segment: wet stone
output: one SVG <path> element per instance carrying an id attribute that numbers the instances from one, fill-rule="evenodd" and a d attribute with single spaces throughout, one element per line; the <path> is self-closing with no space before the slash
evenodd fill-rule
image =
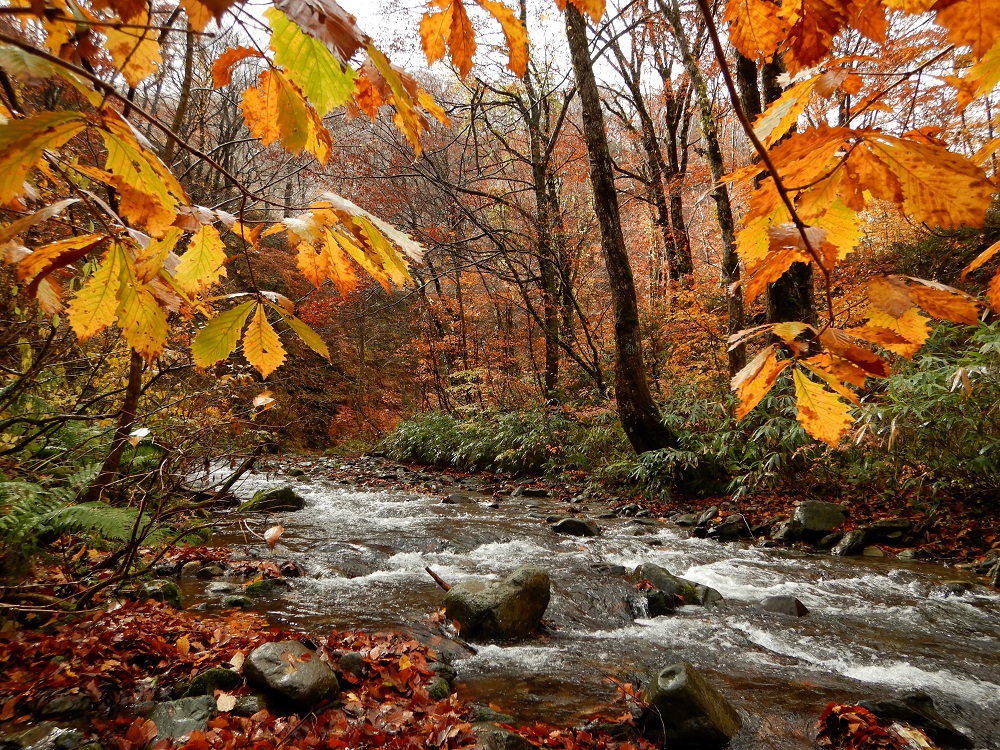
<path id="1" fill-rule="evenodd" d="M 197 574 L 197 578 L 202 579 L 208 579 L 221 577 L 225 575 L 225 569 L 218 565 L 207 565 L 200 569 Z"/>
<path id="2" fill-rule="evenodd" d="M 233 670 L 221 668 L 211 668 L 200 673 L 193 678 L 182 697 L 186 698 L 204 695 L 213 696 L 215 690 L 232 691 L 243 685 L 243 677 Z"/>
<path id="3" fill-rule="evenodd" d="M 867 546 L 863 549 L 862 554 L 864 557 L 875 558 L 885 558 L 885 552 L 878 547 L 873 545 L 870 546 Z"/>
<path id="4" fill-rule="evenodd" d="M 473 722 L 491 722 L 499 724 L 514 724 L 515 720 L 514 717 L 508 714 L 496 711 L 490 707 L 479 704 L 470 704 L 471 717 Z"/>
<path id="5" fill-rule="evenodd" d="M 338 694 L 340 687 L 334 672 L 316 653 L 297 641 L 287 640 L 280 642 L 269 642 L 255 649 L 246 658 L 243 670 L 247 683 L 254 687 L 271 692 L 294 703 L 299 709 L 311 707 L 324 698 Z"/>
<path id="6" fill-rule="evenodd" d="M 206 592 L 210 594 L 219 595 L 234 594 L 241 591 L 242 587 L 237 584 L 224 582 L 213 582 L 206 587 Z"/>
<path id="7" fill-rule="evenodd" d="M 719 506 L 711 506 L 700 515 L 695 525 L 699 527 L 707 526 L 719 512 Z"/>
<path id="8" fill-rule="evenodd" d="M 64 694 L 53 698 L 42 707 L 39 715 L 43 718 L 68 718 L 81 716 L 92 710 L 93 702 L 90 697 L 80 694 Z"/>
<path id="9" fill-rule="evenodd" d="M 347 652 L 341 656 L 338 662 L 339 669 L 344 673 L 360 679 L 364 677 L 365 671 L 364 658 L 360 652 Z"/>
<path id="10" fill-rule="evenodd" d="M 863 528 L 859 528 L 847 532 L 840 541 L 835 545 L 831 551 L 832 554 L 838 556 L 856 556 L 862 554 L 865 548 L 867 531 Z"/>
<path id="11" fill-rule="evenodd" d="M 769 597 L 761 601 L 759 608 L 764 611 L 779 614 L 797 617 L 802 617 L 808 615 L 808 609 L 795 597 L 786 595 Z"/>
<path id="12" fill-rule="evenodd" d="M 449 696 L 451 692 L 451 688 L 448 680 L 440 676 L 434 676 L 428 684 L 427 690 L 430 697 L 435 700 L 446 700 Z"/>
<path id="13" fill-rule="evenodd" d="M 841 504 L 821 501 L 810 500 L 800 503 L 795 509 L 793 519 L 801 526 L 802 534 L 816 538 L 824 536 L 846 521 L 846 512 Z"/>
<path id="14" fill-rule="evenodd" d="M 585 537 L 592 537 L 600 534 L 600 530 L 595 522 L 587 519 L 566 518 L 553 525 L 552 530 L 557 533 Z"/>
<path id="15" fill-rule="evenodd" d="M 186 736 L 195 731 L 204 732 L 207 728 L 208 723 L 217 713 L 216 700 L 211 696 L 200 696 L 179 699 L 180 700 L 156 704 L 148 718 L 158 727 L 154 743 L 164 740 L 175 740 Z"/>
<path id="16" fill-rule="evenodd" d="M 742 724 L 740 716 L 719 691 L 709 683 L 688 663 L 679 663 L 666 668 L 659 673 L 647 690 L 646 701 L 652 709 L 645 725 L 647 736 L 658 739 L 662 736 L 665 745 L 673 750 L 687 748 L 694 750 L 723 747 L 738 733 Z"/>
<path id="17" fill-rule="evenodd" d="M 151 599 L 158 601 L 164 602 L 177 609 L 183 609 L 180 590 L 176 583 L 166 580 L 157 579 L 143 584 L 139 590 L 139 598 L 144 601 Z"/>
<path id="18" fill-rule="evenodd" d="M 460 621 L 462 638 L 484 641 L 503 641 L 523 638 L 535 634 L 550 600 L 550 581 L 547 572 L 537 567 L 525 566 L 498 582 L 487 582 L 480 580 L 467 581 L 454 585 L 443 600 L 447 619 Z"/>

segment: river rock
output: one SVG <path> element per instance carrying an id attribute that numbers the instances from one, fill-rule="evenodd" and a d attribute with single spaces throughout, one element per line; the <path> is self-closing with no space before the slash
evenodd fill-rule
<path id="1" fill-rule="evenodd" d="M 242 512 L 281 511 L 293 511 L 300 510 L 305 507 L 305 500 L 290 487 L 286 486 L 281 488 L 271 489 L 263 489 L 254 494 L 251 499 L 239 506 L 238 510 Z"/>
<path id="2" fill-rule="evenodd" d="M 167 580 L 158 579 L 144 583 L 138 591 L 141 600 L 145 601 L 151 599 L 158 601 L 164 602 L 177 609 L 182 609 L 183 607 L 180 590 L 176 583 Z"/>
<path id="3" fill-rule="evenodd" d="M 238 673 L 232 670 L 223 668 L 211 668 L 200 673 L 193 678 L 182 696 L 185 698 L 204 695 L 214 696 L 215 690 L 232 691 L 243 685 L 243 677 Z"/>
<path id="4" fill-rule="evenodd" d="M 217 564 L 210 564 L 203 567 L 197 572 L 196 577 L 199 579 L 210 579 L 224 576 L 226 571 L 223 567 Z"/>
<path id="5" fill-rule="evenodd" d="M 687 527 L 694 526 L 697 524 L 699 516 L 692 513 L 686 513 L 682 514 L 677 514 L 671 518 L 672 522 L 681 527 Z"/>
<path id="6" fill-rule="evenodd" d="M 863 528 L 859 528 L 850 531 L 845 534 L 839 543 L 831 549 L 831 554 L 838 556 L 856 556 L 862 554 L 866 545 L 867 537 L 867 531 Z"/>
<path id="7" fill-rule="evenodd" d="M 250 597 L 259 597 L 279 595 L 291 589 L 292 585 L 286 580 L 282 578 L 262 578 L 247 585 L 243 593 Z"/>
<path id="8" fill-rule="evenodd" d="M 427 689 L 428 695 L 434 700 L 446 700 L 451 693 L 451 688 L 449 682 L 444 677 L 438 676 L 433 676 L 428 684 Z"/>
<path id="9" fill-rule="evenodd" d="M 706 527 L 719 512 L 719 507 L 713 505 L 704 511 L 699 517 L 696 523 L 696 526 L 701 527 Z"/>
<path id="10" fill-rule="evenodd" d="M 472 726 L 478 740 L 478 745 L 485 750 L 537 750 L 538 746 L 532 743 L 517 733 L 510 731 L 489 723 L 478 723 Z"/>
<path id="11" fill-rule="evenodd" d="M 924 730 L 933 742 L 944 747 L 965 748 L 974 748 L 974 743 L 970 738 L 960 731 L 937 710 L 931 697 L 924 693 L 920 692 L 907 695 L 899 699 L 876 701 L 860 701 L 860 705 L 881 719 L 900 721 Z"/>
<path id="12" fill-rule="evenodd" d="M 658 674 L 646 691 L 645 701 L 649 707 L 645 727 L 646 736 L 655 739 L 662 739 L 665 745 L 672 749 L 691 748 L 695 750 L 723 747 L 738 733 L 742 724 L 740 716 L 719 691 L 710 684 L 689 663 L 679 663 L 667 667 Z"/>
<path id="13" fill-rule="evenodd" d="M 43 718 L 53 718 L 57 717 L 66 718 L 78 717 L 89 712 L 93 707 L 93 702 L 91 698 L 85 695 L 77 693 L 67 693 L 53 697 L 41 708 L 39 715 Z"/>
<path id="14" fill-rule="evenodd" d="M 785 544 L 789 544 L 798 540 L 801 538 L 803 529 L 802 524 L 793 518 L 783 520 L 774 525 L 771 530 L 770 537 L 773 541 Z"/>
<path id="15" fill-rule="evenodd" d="M 648 594 L 652 591 L 662 592 L 673 602 L 691 605 L 712 606 L 723 601 L 722 594 L 713 588 L 676 576 L 665 569 L 652 563 L 643 563 L 633 572 L 633 577 L 640 581 L 649 581 L 654 588 L 645 592 L 647 600 L 652 604 L 652 599 Z"/>
<path id="16" fill-rule="evenodd" d="M 181 739 L 194 731 L 204 732 L 207 728 L 208 722 L 218 714 L 215 697 L 207 696 L 191 697 L 169 702 L 157 703 L 148 718 L 157 726 L 157 734 L 154 740 L 154 744 L 163 740 Z"/>
<path id="17" fill-rule="evenodd" d="M 736 513 L 727 516 L 709 532 L 709 536 L 717 538 L 720 542 L 733 541 L 750 536 L 751 530 L 745 518 L 742 514 Z"/>
<path id="18" fill-rule="evenodd" d="M 798 617 L 802 617 L 808 614 L 808 609 L 795 597 L 788 595 L 777 596 L 769 597 L 761 601 L 759 606 L 761 610 L 774 613 Z"/>
<path id="19" fill-rule="evenodd" d="M 338 660 L 338 666 L 342 673 L 360 679 L 364 677 L 366 669 L 363 655 L 359 652 L 345 652 Z"/>
<path id="20" fill-rule="evenodd" d="M 592 537 L 600 534 L 600 529 L 595 522 L 587 519 L 565 518 L 552 526 L 552 530 L 557 533 L 585 537 Z"/>
<path id="21" fill-rule="evenodd" d="M 461 637 L 469 640 L 488 641 L 499 640 L 503 641 L 524 638 L 536 632 L 550 600 L 550 581 L 548 573 L 541 568 L 525 566 L 498 582 L 475 580 L 457 584 L 445 595 L 444 604 L 448 620 L 459 620 Z"/>
<path id="22" fill-rule="evenodd" d="M 863 557 L 876 558 L 885 558 L 885 552 L 879 547 L 874 545 L 870 545 L 865 547 L 862 552 Z"/>
<path id="23" fill-rule="evenodd" d="M 84 737 L 83 733 L 77 730 L 61 727 L 50 721 L 44 721 L 29 728 L 7 733 L 0 731 L 0 750 L 72 750 L 82 744 Z"/>
<path id="24" fill-rule="evenodd" d="M 244 663 L 243 672 L 248 685 L 271 692 L 291 701 L 298 706 L 309 708 L 324 698 L 336 695 L 341 691 L 333 670 L 315 653 L 298 641 L 287 640 L 280 642 L 269 642 L 257 648 L 248 655 Z"/>
<path id="25" fill-rule="evenodd" d="M 902 518 L 895 518 L 876 521 L 868 525 L 868 540 L 873 543 L 886 543 L 901 547 L 902 538 L 913 529 L 913 524 L 910 520 Z"/>
<path id="26" fill-rule="evenodd" d="M 1000 562 L 998 562 L 990 571 L 987 575 L 987 581 L 989 585 L 995 588 L 1000 588 Z"/>
<path id="27" fill-rule="evenodd" d="M 811 500 L 800 503 L 795 509 L 793 518 L 801 527 L 801 534 L 806 537 L 819 538 L 831 532 L 846 521 L 846 513 L 842 505 L 835 503 Z"/>

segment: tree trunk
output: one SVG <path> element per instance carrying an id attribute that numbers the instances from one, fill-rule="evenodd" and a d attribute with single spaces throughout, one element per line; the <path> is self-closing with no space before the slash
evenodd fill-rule
<path id="1" fill-rule="evenodd" d="M 711 194 L 715 203 L 722 243 L 722 261 L 723 281 L 727 288 L 740 279 L 739 259 L 735 249 L 735 222 L 726 184 L 722 181 L 725 171 L 718 130 L 705 78 L 694 55 L 683 25 L 677 0 L 658 0 L 661 10 L 668 18 L 686 70 L 694 88 L 694 95 L 699 109 L 701 128 L 714 187 Z M 728 331 L 731 336 L 744 328 L 744 307 L 742 289 L 738 287 L 728 292 Z M 746 362 L 745 347 L 741 345 L 728 352 L 729 370 L 731 376 L 742 369 Z"/>
<path id="2" fill-rule="evenodd" d="M 129 375 L 122 407 L 110 449 L 98 476 L 86 493 L 85 501 L 98 501 L 103 493 L 117 478 L 123 456 L 135 419 L 142 388 L 143 359 L 136 350 L 132 349 L 130 355 Z"/>
<path id="3" fill-rule="evenodd" d="M 633 277 L 621 228 L 619 207 L 613 179 L 613 171 L 602 111 L 587 40 L 585 20 L 577 9 L 570 3 L 565 10 L 567 38 L 582 104 L 584 136 L 588 149 L 595 211 L 600 226 L 603 254 L 610 284 L 615 323 L 616 357 L 615 390 L 618 411 L 626 436 L 637 453 L 677 446 L 677 438 L 663 423 L 648 386 L 643 359 L 638 310 Z"/>

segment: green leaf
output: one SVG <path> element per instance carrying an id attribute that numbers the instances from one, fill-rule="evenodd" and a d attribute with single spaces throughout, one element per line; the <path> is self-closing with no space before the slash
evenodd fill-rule
<path id="1" fill-rule="evenodd" d="M 343 68 L 335 57 L 324 44 L 303 32 L 301 28 L 277 8 L 270 8 L 264 14 L 272 29 L 271 47 L 275 53 L 275 63 L 283 67 L 288 78 L 299 86 L 321 117 L 351 99 L 355 86 L 355 71 L 349 67 Z"/>
<path id="2" fill-rule="evenodd" d="M 253 300 L 242 304 L 218 315 L 207 323 L 196 336 L 191 347 L 195 363 L 199 367 L 205 368 L 228 357 L 235 349 L 247 317 L 257 303 Z"/>

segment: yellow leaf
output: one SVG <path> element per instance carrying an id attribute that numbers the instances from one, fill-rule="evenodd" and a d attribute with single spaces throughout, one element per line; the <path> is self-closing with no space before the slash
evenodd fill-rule
<path id="1" fill-rule="evenodd" d="M 192 237 L 186 251 L 181 257 L 174 276 L 174 283 L 184 292 L 191 295 L 214 284 L 222 277 L 226 275 L 224 264 L 226 257 L 225 246 L 214 226 L 206 223 Z"/>
<path id="2" fill-rule="evenodd" d="M 790 359 L 777 361 L 777 348 L 772 344 L 763 350 L 737 374 L 732 378 L 731 385 L 740 400 L 736 414 L 737 420 L 741 419 L 754 409 L 767 394 L 773 386 L 779 374 L 794 361 Z"/>
<path id="3" fill-rule="evenodd" d="M 215 60 L 212 66 L 213 87 L 217 89 L 225 87 L 232 82 L 232 70 L 241 61 L 252 57 L 257 58 L 263 57 L 258 49 L 244 47 L 237 47 L 228 49 Z"/>
<path id="4" fill-rule="evenodd" d="M 80 342 L 84 342 L 114 322 L 118 305 L 117 295 L 121 282 L 121 268 L 124 260 L 117 244 L 105 253 L 102 262 L 93 275 L 89 278 L 68 306 L 67 317 Z"/>
<path id="5" fill-rule="evenodd" d="M 107 38 L 106 47 L 116 67 L 120 70 L 130 87 L 136 88 L 149 76 L 155 72 L 162 60 L 157 39 L 158 32 L 150 28 L 124 28 L 104 27 L 103 31 Z M 154 23 L 147 10 L 134 21 L 136 25 L 148 26 Z"/>
<path id="6" fill-rule="evenodd" d="M 967 46 L 971 48 L 974 56 L 978 59 L 983 58 L 1000 38 L 1000 2 L 996 0 L 945 0 L 937 2 L 934 6 L 937 12 L 936 23 L 948 30 L 948 37 L 956 46 Z"/>
<path id="7" fill-rule="evenodd" d="M 825 352 L 808 359 L 801 360 L 801 364 L 827 383 L 832 390 L 855 405 L 859 405 L 860 401 L 856 393 L 847 388 L 840 380 L 826 368 L 830 368 L 831 356 Z"/>
<path id="8" fill-rule="evenodd" d="M 996 274 L 990 280 L 987 290 L 986 295 L 991 307 L 996 311 L 1000 313 L 1000 270 L 998 270 Z"/>
<path id="9" fill-rule="evenodd" d="M 62 240 L 37 248 L 18 263 L 17 272 L 18 281 L 28 287 L 30 291 L 37 287 L 38 283 L 56 269 L 64 267 L 81 258 L 106 239 L 106 236 L 98 234 L 88 234 Z"/>
<path id="10" fill-rule="evenodd" d="M 828 211 L 809 220 L 814 227 L 826 232 L 820 247 L 824 258 L 824 264 L 828 270 L 832 270 L 838 261 L 845 259 L 848 255 L 855 251 L 861 240 L 863 234 L 857 212 L 851 209 L 838 199 L 828 206 Z"/>
<path id="11" fill-rule="evenodd" d="M 871 138 L 872 149 L 879 155 L 899 180 L 903 194 L 903 209 L 918 221 L 933 226 L 952 228 L 963 226 L 981 226 L 993 197 L 994 187 L 980 168 L 967 159 L 940 146 L 929 143 L 902 139 L 880 134 Z"/>
<path id="12" fill-rule="evenodd" d="M 850 406 L 835 393 L 825 389 L 822 385 L 811 380 L 802 370 L 795 368 L 793 372 L 798 420 L 808 434 L 815 439 L 825 442 L 832 447 L 836 447 L 842 437 L 854 422 L 850 414 Z"/>
<path id="13" fill-rule="evenodd" d="M 222 313 L 209 321 L 196 335 L 191 346 L 192 353 L 196 366 L 205 368 L 228 357 L 235 349 L 248 316 L 256 304 L 256 301 L 249 301 Z"/>
<path id="14" fill-rule="evenodd" d="M 1000 40 L 997 40 L 989 51 L 982 58 L 979 62 L 970 69 L 967 79 L 976 85 L 974 96 L 979 97 L 987 95 L 1000 83 Z"/>
<path id="15" fill-rule="evenodd" d="M 353 220 L 355 224 L 361 226 L 378 261 L 392 282 L 401 288 L 407 282 L 412 280 L 407 267 L 400 255 L 393 249 L 384 235 L 367 216 L 356 216 Z"/>
<path id="16" fill-rule="evenodd" d="M 381 284 L 386 291 L 391 293 L 391 285 L 389 277 L 382 268 L 380 264 L 373 261 L 365 250 L 351 238 L 339 232 L 329 232 L 343 250 L 377 281 Z"/>
<path id="17" fill-rule="evenodd" d="M 962 272 L 960 277 L 961 281 L 965 281 L 970 273 L 981 267 L 997 254 L 1000 250 L 1000 240 L 989 247 L 977 256 Z"/>
<path id="18" fill-rule="evenodd" d="M 595 23 L 599 21 L 604 14 L 605 8 L 605 0 L 570 0 L 571 3 L 582 13 L 588 16 Z M 564 11 L 567 4 L 567 0 L 556 0 L 556 4 L 560 11 Z"/>
<path id="19" fill-rule="evenodd" d="M 813 90 L 821 76 L 817 75 L 791 86 L 776 100 L 769 105 L 767 110 L 760 115 L 754 124 L 754 132 L 765 146 L 770 146 L 787 134 L 796 123 L 808 104 Z"/>
<path id="20" fill-rule="evenodd" d="M 229 693 L 221 692 L 216 699 L 216 704 L 217 710 L 221 713 L 231 712 L 236 707 L 238 700 L 236 696 Z"/>
<path id="21" fill-rule="evenodd" d="M 176 179 L 159 159 L 139 138 L 129 125 L 114 114 L 108 114 L 99 130 L 108 152 L 105 168 L 111 175 L 110 183 L 119 193 L 119 212 L 134 223 L 144 227 L 153 235 L 160 236 L 170 227 L 176 216 L 177 204 L 187 202 L 186 194 Z"/>
<path id="22" fill-rule="evenodd" d="M 162 238 L 151 240 L 148 246 L 140 250 L 136 259 L 136 273 L 139 279 L 144 282 L 153 280 L 162 272 L 165 263 L 183 234 L 182 230 L 176 227 L 171 227 Z"/>
<path id="23" fill-rule="evenodd" d="M 272 7 L 263 13 L 272 29 L 271 48 L 275 53 L 275 63 L 284 68 L 286 76 L 299 87 L 321 117 L 351 99 L 355 86 L 355 72 L 349 67 L 343 65 L 323 43 L 303 32 L 299 26 L 278 9 Z"/>
<path id="24" fill-rule="evenodd" d="M 801 322 L 794 321 L 792 322 L 785 322 L 779 323 L 773 327 L 772 331 L 773 335 L 788 344 L 792 344 L 797 338 L 807 331 L 811 331 L 815 336 L 815 329 L 811 325 Z"/>
<path id="25" fill-rule="evenodd" d="M 867 285 L 867 295 L 872 305 L 891 316 L 897 319 L 913 307 L 914 303 L 909 287 L 896 276 L 878 276 L 871 279 Z"/>
<path id="26" fill-rule="evenodd" d="M 336 286 L 341 297 L 345 298 L 353 292 L 357 285 L 357 276 L 349 258 L 345 253 L 343 247 L 329 230 L 324 230 L 324 235 L 322 251 L 328 262 L 327 271 L 327 276 Z"/>
<path id="27" fill-rule="evenodd" d="M 71 111 L 45 112 L 18 120 L 11 120 L 0 128 L 0 206 L 7 204 L 23 192 L 23 184 L 30 170 L 41 158 L 46 149 L 56 150 L 86 126 L 86 122 L 82 113 Z"/>
<path id="28" fill-rule="evenodd" d="M 863 329 L 852 329 L 853 334 L 865 339 L 875 341 L 888 350 L 910 359 L 920 349 L 930 334 L 929 319 L 914 305 L 899 317 L 895 317 L 875 307 L 871 307 L 868 312 L 868 322 Z M 902 338 L 903 342 L 888 342 L 884 337 L 880 341 L 868 330 L 871 326 L 877 329 L 883 329 Z"/>
<path id="29" fill-rule="evenodd" d="M 400 672 L 411 668 L 412 664 L 408 656 L 405 654 L 400 657 L 398 664 Z"/>
<path id="30" fill-rule="evenodd" d="M 295 86 L 276 70 L 270 69 L 262 72 L 256 87 L 245 90 L 241 103 L 241 108 L 247 125 L 253 135 L 260 138 L 263 145 L 268 145 L 280 139 L 282 147 L 291 154 L 296 155 L 307 149 L 322 165 L 328 161 L 332 148 L 332 140 L 329 133 L 316 113 Z"/>
<path id="31" fill-rule="evenodd" d="M 501 25 L 505 37 L 508 50 L 508 62 L 507 66 L 519 79 L 525 75 L 528 61 L 528 43 L 527 32 L 521 20 L 515 16 L 513 10 L 503 3 L 495 0 L 475 0 L 478 4 L 489 12 Z"/>
<path id="32" fill-rule="evenodd" d="M 263 306 L 258 304 L 256 311 L 243 336 L 243 351 L 246 358 L 260 373 L 265 379 L 285 361 L 285 351 L 274 329 L 267 320 Z"/>
<path id="33" fill-rule="evenodd" d="M 780 6 L 768 0 L 729 0 L 723 19 L 730 25 L 729 38 L 742 54 L 756 60 L 769 59 L 788 35 L 788 25 L 779 14 Z"/>
<path id="34" fill-rule="evenodd" d="M 933 318 L 972 325 L 976 324 L 979 320 L 979 308 L 977 303 L 972 297 L 958 290 L 946 285 L 921 279 L 911 278 L 914 283 L 909 286 L 910 293 L 917 305 Z"/>
<path id="35" fill-rule="evenodd" d="M 400 75 L 392 66 L 383 53 L 382 53 L 370 43 L 365 47 L 373 67 L 381 76 L 391 92 L 391 99 L 396 112 L 394 122 L 404 134 L 418 157 L 421 152 L 420 136 L 422 131 L 426 129 L 426 123 L 414 108 L 413 98 L 407 90 Z"/>
<path id="36" fill-rule="evenodd" d="M 176 642 L 176 651 L 182 656 L 187 656 L 190 652 L 190 642 L 187 635 L 182 635 Z"/>
<path id="37" fill-rule="evenodd" d="M 283 318 L 302 341 L 314 351 L 329 361 L 330 359 L 330 353 L 326 344 L 320 336 L 301 320 L 291 315 L 282 314 Z"/>
<path id="38" fill-rule="evenodd" d="M 159 303 L 152 286 L 139 280 L 133 262 L 126 249 L 122 247 L 121 283 L 119 289 L 119 304 L 116 312 L 119 326 L 126 340 L 147 362 L 152 363 L 162 352 L 166 345 L 168 334 L 167 312 Z"/>

